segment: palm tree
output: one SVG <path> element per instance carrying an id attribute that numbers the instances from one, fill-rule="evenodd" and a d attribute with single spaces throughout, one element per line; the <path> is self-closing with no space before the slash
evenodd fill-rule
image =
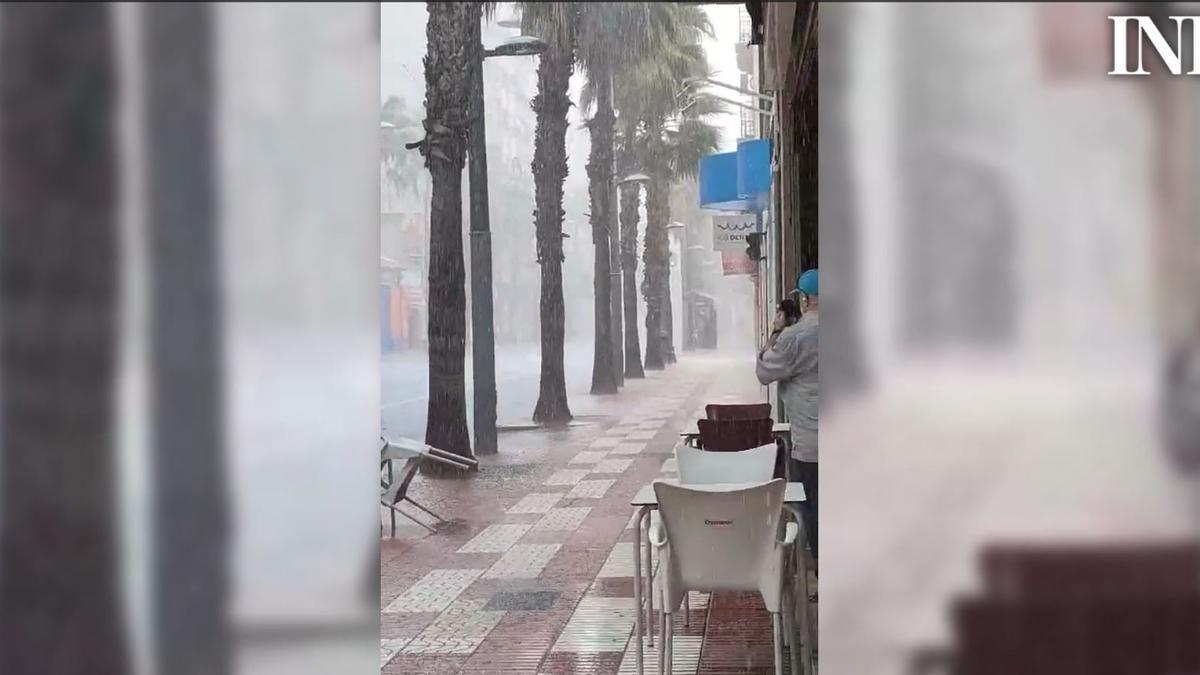
<path id="1" fill-rule="evenodd" d="M 588 77 L 581 102 L 585 111 L 595 107 L 595 112 L 587 124 L 592 139 L 588 167 L 591 220 L 595 247 L 595 301 L 596 335 L 592 393 L 614 393 L 624 377 L 619 369 L 619 360 L 629 361 L 629 354 L 621 360 L 622 332 L 620 277 L 612 277 L 611 248 L 620 244 L 616 216 L 616 194 L 613 177 L 616 131 L 615 90 L 630 91 L 625 73 L 640 64 L 658 59 L 672 60 L 678 44 L 698 43 L 700 32 L 712 32 L 702 8 L 662 3 L 588 3 L 581 6 L 577 51 L 579 60 Z M 635 107 L 645 93 L 622 98 L 621 104 Z M 636 310 L 633 323 L 626 321 L 625 330 L 636 331 Z M 672 95 L 681 81 L 676 78 L 669 87 Z M 640 367 L 632 370 L 634 378 L 640 374 Z M 626 263 L 631 254 L 624 255 Z"/>
<path id="2" fill-rule="evenodd" d="M 577 52 L 580 64 L 587 73 L 589 90 L 594 93 L 595 113 L 585 124 L 591 140 L 587 165 L 589 201 L 589 220 L 592 228 L 594 251 L 594 321 L 595 333 L 591 394 L 615 394 L 619 388 L 619 376 L 614 352 L 615 329 L 614 320 L 612 262 L 611 258 L 615 221 L 613 209 L 613 142 L 615 119 L 612 103 L 612 77 L 621 53 L 621 32 L 630 25 L 629 17 L 637 15 L 645 3 L 588 3 L 580 5 Z"/>
<path id="3" fill-rule="evenodd" d="M 565 319 L 562 267 L 565 257 L 563 250 L 563 187 L 568 171 L 566 148 L 567 115 L 571 104 L 568 94 L 569 82 L 574 65 L 574 52 L 577 6 L 570 3 L 521 3 L 524 32 L 540 36 L 548 43 L 548 50 L 541 55 L 538 70 L 538 89 L 531 105 L 537 115 L 532 169 L 535 186 L 535 204 L 534 217 L 537 257 L 541 272 L 540 302 L 541 360 L 539 395 L 533 415 L 534 422 L 548 425 L 564 425 L 572 419 L 567 398 L 564 363 Z"/>
<path id="4" fill-rule="evenodd" d="M 472 50 L 468 42 L 471 24 L 480 22 L 482 9 L 480 2 L 428 3 L 427 54 L 425 58 L 426 112 L 423 140 L 410 146 L 420 148 L 432 178 L 429 272 L 428 324 L 429 384 L 426 444 L 466 456 L 471 455 L 466 413 L 465 382 L 466 304 L 463 244 L 462 181 L 469 116 L 469 88 Z M 440 464 L 424 463 L 421 470 L 436 475 L 445 473 Z"/>
<path id="5" fill-rule="evenodd" d="M 118 83 L 112 14 L 105 4 L 21 3 L 0 7 L 0 223 L 3 238 L 0 253 L 4 282 L 0 287 L 0 360 L 4 394 L 0 403 L 0 512 L 5 520 L 0 534 L 0 673 L 125 673 L 131 669 L 120 593 L 117 453 L 114 446 L 119 229 L 117 220 L 119 161 L 115 131 Z"/>
<path id="6" fill-rule="evenodd" d="M 391 95 L 381 107 L 381 168 L 388 183 L 396 193 L 415 192 L 420 182 L 422 168 L 413 153 L 405 148 L 405 140 L 421 136 L 419 120 L 411 116 L 403 98 Z"/>
<path id="7" fill-rule="evenodd" d="M 646 121 L 665 117 L 678 106 L 676 99 L 684 78 L 707 72 L 705 57 L 699 42 L 702 36 L 713 34 L 707 15 L 700 7 L 685 5 L 655 5 L 655 20 L 648 22 L 652 35 L 648 49 L 634 62 L 624 67 L 615 81 L 614 99 L 619 110 L 619 164 L 622 174 L 644 172 L 648 159 L 644 146 Z M 625 376 L 644 377 L 637 328 L 637 312 L 636 259 L 639 199 L 639 185 L 632 183 L 621 187 L 620 228 L 625 316 Z"/>
<path id="8" fill-rule="evenodd" d="M 636 255 L 640 204 L 640 186 L 634 182 L 620 185 L 619 203 L 620 242 L 623 280 L 622 284 L 625 319 L 624 324 L 624 362 L 626 378 L 644 378 L 637 322 L 637 292 L 636 279 L 637 259 Z M 637 134 L 637 118 L 622 105 L 619 117 L 620 134 L 619 139 L 618 166 L 619 174 L 623 177 L 639 170 L 634 146 Z"/>
<path id="9" fill-rule="evenodd" d="M 700 159 L 718 149 L 720 141 L 720 128 L 705 121 L 705 117 L 723 110 L 721 106 L 710 101 L 701 105 L 698 101 L 684 113 L 676 128 L 666 130 L 665 146 L 670 183 L 697 178 Z M 663 266 L 661 295 L 663 307 L 662 320 L 666 363 L 676 362 L 673 338 L 673 324 L 669 266 L 669 243 L 662 237 L 659 244 L 668 246 L 665 255 L 661 256 Z M 670 186 L 665 189 L 665 220 L 661 230 L 665 233 L 665 223 L 670 221 Z"/>
<path id="10" fill-rule="evenodd" d="M 626 71 L 626 76 L 619 79 L 617 98 L 621 105 L 624 158 L 627 166 L 638 165 L 651 179 L 647 186 L 647 223 L 642 292 L 647 306 L 645 368 L 662 369 L 671 354 L 669 335 L 666 330 L 670 315 L 669 298 L 669 246 L 666 227 L 669 218 L 669 190 L 674 181 L 695 175 L 700 157 L 716 150 L 720 131 L 705 121 L 706 116 L 721 112 L 721 107 L 708 99 L 693 102 L 685 108 L 678 94 L 685 78 L 708 75 L 707 61 L 700 39 L 713 33 L 707 15 L 698 7 L 687 5 L 664 5 L 665 19 L 653 25 L 656 30 L 655 47 Z M 636 249 L 637 207 L 636 185 L 625 191 L 623 211 L 629 214 L 622 226 L 625 243 L 627 284 L 631 285 L 635 263 L 629 263 Z M 636 349 L 636 334 L 632 346 Z"/>

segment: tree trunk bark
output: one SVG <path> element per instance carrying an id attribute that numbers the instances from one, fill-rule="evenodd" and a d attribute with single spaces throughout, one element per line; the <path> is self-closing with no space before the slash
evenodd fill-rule
<path id="1" fill-rule="evenodd" d="M 426 441 L 429 445 L 464 456 L 471 455 L 466 415 L 465 380 L 466 293 L 462 233 L 462 178 L 468 117 L 468 96 L 470 71 L 468 41 L 471 17 L 478 15 L 473 3 L 429 3 L 425 65 L 426 95 L 425 145 L 423 151 L 432 179 L 428 317 L 429 389 Z M 428 475 L 445 475 L 455 471 L 426 461 L 421 470 Z"/>
<path id="2" fill-rule="evenodd" d="M 619 209 L 618 213 L 620 238 L 624 323 L 624 377 L 638 379 L 646 377 L 642 365 L 637 316 L 636 258 L 640 200 L 638 183 L 627 183 L 619 187 Z M 633 151 L 636 133 L 636 122 L 626 119 L 623 126 L 618 178 L 628 175 L 636 169 Z"/>
<path id="3" fill-rule="evenodd" d="M 572 420 L 566 391 L 564 362 L 565 316 L 562 267 L 565 256 L 563 250 L 563 187 L 568 171 L 566 147 L 567 117 L 571 103 L 568 95 L 570 78 L 573 68 L 573 35 L 549 40 L 549 48 L 541 55 L 538 67 L 538 91 L 531 104 L 537 119 L 532 170 L 535 186 L 535 204 L 534 217 L 540 275 L 540 322 L 541 356 L 539 395 L 533 415 L 534 422 L 548 426 L 563 426 Z"/>
<path id="4" fill-rule="evenodd" d="M 0 401 L 0 510 L 5 524 L 0 529 L 0 672 L 15 675 L 122 675 L 130 670 L 121 597 L 114 402 L 117 332 L 118 253 L 117 203 L 119 167 L 115 135 L 116 83 L 110 8 L 104 4 L 21 3 L 0 7 L 0 276 L 0 373 L 4 395 Z"/>
<path id="5" fill-rule="evenodd" d="M 671 287 L 671 268 L 670 235 L 664 224 L 663 258 L 661 262 L 663 266 L 663 270 L 661 278 L 661 293 L 663 309 L 662 316 L 663 350 L 665 364 L 673 364 L 677 361 L 674 344 L 673 301 Z M 663 223 L 671 223 L 671 218 L 670 198 L 671 188 L 670 182 L 664 181 L 662 186 L 663 198 Z"/>
<path id="6" fill-rule="evenodd" d="M 670 267 L 668 258 L 667 270 L 663 280 L 663 305 L 664 309 L 663 314 L 665 360 L 667 364 L 674 364 L 677 360 L 674 347 L 673 301 L 672 296 Z"/>
<path id="7" fill-rule="evenodd" d="M 644 378 L 638 328 L 638 318 L 636 277 L 637 261 L 636 252 L 640 202 L 639 193 L 640 186 L 636 184 L 627 184 L 621 187 L 621 237 L 625 327 L 624 343 L 625 349 L 625 377 L 630 378 Z"/>
<path id="8" fill-rule="evenodd" d="M 148 186 L 153 329 L 152 354 L 155 413 L 153 434 L 154 564 L 155 650 L 159 672 L 202 675 L 230 673 L 232 669 L 228 601 L 230 587 L 226 473 L 221 434 L 222 315 L 219 292 L 219 250 L 213 120 L 215 109 L 211 5 L 199 3 L 156 3 L 143 6 L 147 60 Z M 181 82 L 186 82 L 187 96 L 181 95 Z"/>
<path id="9" fill-rule="evenodd" d="M 647 187 L 647 214 L 646 243 L 644 253 L 644 266 L 643 293 L 646 305 L 646 345 L 645 368 L 649 370 L 662 370 L 666 363 L 666 344 L 664 323 L 666 312 L 664 293 L 665 274 L 669 272 L 669 252 L 666 225 L 668 214 L 668 196 L 666 182 L 661 176 L 653 176 Z"/>
<path id="10" fill-rule="evenodd" d="M 470 96 L 472 121 L 469 136 L 470 249 L 471 281 L 474 440 L 476 454 L 495 454 L 498 450 L 496 409 L 497 401 L 495 370 L 495 338 L 493 305 L 492 262 L 484 105 L 483 72 L 483 57 L 481 37 L 482 3 L 470 3 L 472 9 L 468 50 L 471 74 Z"/>
<path id="11" fill-rule="evenodd" d="M 614 334 L 612 297 L 613 285 L 611 258 L 613 242 L 612 186 L 613 180 L 613 140 L 614 122 L 608 73 L 602 70 L 593 74 L 597 87 L 597 111 L 588 124 L 592 141 L 587 166 L 589 181 L 590 217 L 595 247 L 594 285 L 595 291 L 595 334 L 592 394 L 614 394 L 618 392 L 618 379 L 613 347 Z"/>

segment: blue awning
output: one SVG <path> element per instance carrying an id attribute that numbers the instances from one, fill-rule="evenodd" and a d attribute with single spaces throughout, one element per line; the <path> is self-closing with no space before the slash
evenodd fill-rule
<path id="1" fill-rule="evenodd" d="M 761 211 L 766 205 L 771 183 L 771 151 L 769 139 L 752 139 L 739 142 L 737 151 L 710 155 L 701 159 L 699 166 L 699 187 L 700 207 L 704 209 L 745 213 Z"/>

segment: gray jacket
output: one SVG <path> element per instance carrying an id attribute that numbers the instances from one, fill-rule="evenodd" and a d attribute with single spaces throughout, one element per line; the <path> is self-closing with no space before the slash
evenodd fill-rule
<path id="1" fill-rule="evenodd" d="M 818 453 L 819 372 L 818 367 L 818 312 L 809 310 L 796 324 L 787 327 L 780 333 L 773 346 L 760 352 L 756 366 L 756 376 L 761 384 L 778 383 L 781 401 L 791 425 L 792 457 L 800 461 L 817 462 Z"/>

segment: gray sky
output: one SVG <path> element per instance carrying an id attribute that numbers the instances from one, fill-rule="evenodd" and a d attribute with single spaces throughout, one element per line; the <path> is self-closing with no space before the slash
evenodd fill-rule
<path id="1" fill-rule="evenodd" d="M 383 3 L 381 7 L 381 101 L 394 94 L 401 96 L 413 107 L 421 106 L 424 86 L 422 58 L 426 48 L 425 29 L 427 15 L 424 3 Z M 714 40 L 705 40 L 705 48 L 716 79 L 736 85 L 739 79 L 734 51 L 739 35 L 739 5 L 709 5 L 705 8 L 709 15 L 716 35 Z M 724 129 L 722 144 L 722 151 L 735 149 L 739 128 L 739 115 L 734 111 L 722 116 L 719 121 Z M 572 147 L 572 165 L 576 159 L 580 160 L 579 172 L 572 170 L 573 175 L 582 173 L 582 162 L 586 153 L 586 134 L 574 134 L 585 138 L 568 140 Z M 576 101 L 583 80 L 577 75 L 572 80 L 572 96 Z M 496 15 L 502 19 L 510 12 L 508 3 L 503 3 Z M 578 117 L 572 114 L 572 132 L 577 132 Z"/>
<path id="2" fill-rule="evenodd" d="M 729 4 L 708 5 L 704 8 L 708 14 L 715 33 L 715 40 L 705 40 L 705 47 L 710 67 L 714 72 L 713 79 L 736 86 L 740 84 L 740 77 L 736 62 L 736 48 L 739 37 L 739 5 Z M 740 131 L 740 118 L 736 108 L 729 107 L 729 112 L 715 119 L 723 128 L 720 151 L 734 151 Z M 741 98 L 731 92 L 720 92 L 721 96 Z"/>

